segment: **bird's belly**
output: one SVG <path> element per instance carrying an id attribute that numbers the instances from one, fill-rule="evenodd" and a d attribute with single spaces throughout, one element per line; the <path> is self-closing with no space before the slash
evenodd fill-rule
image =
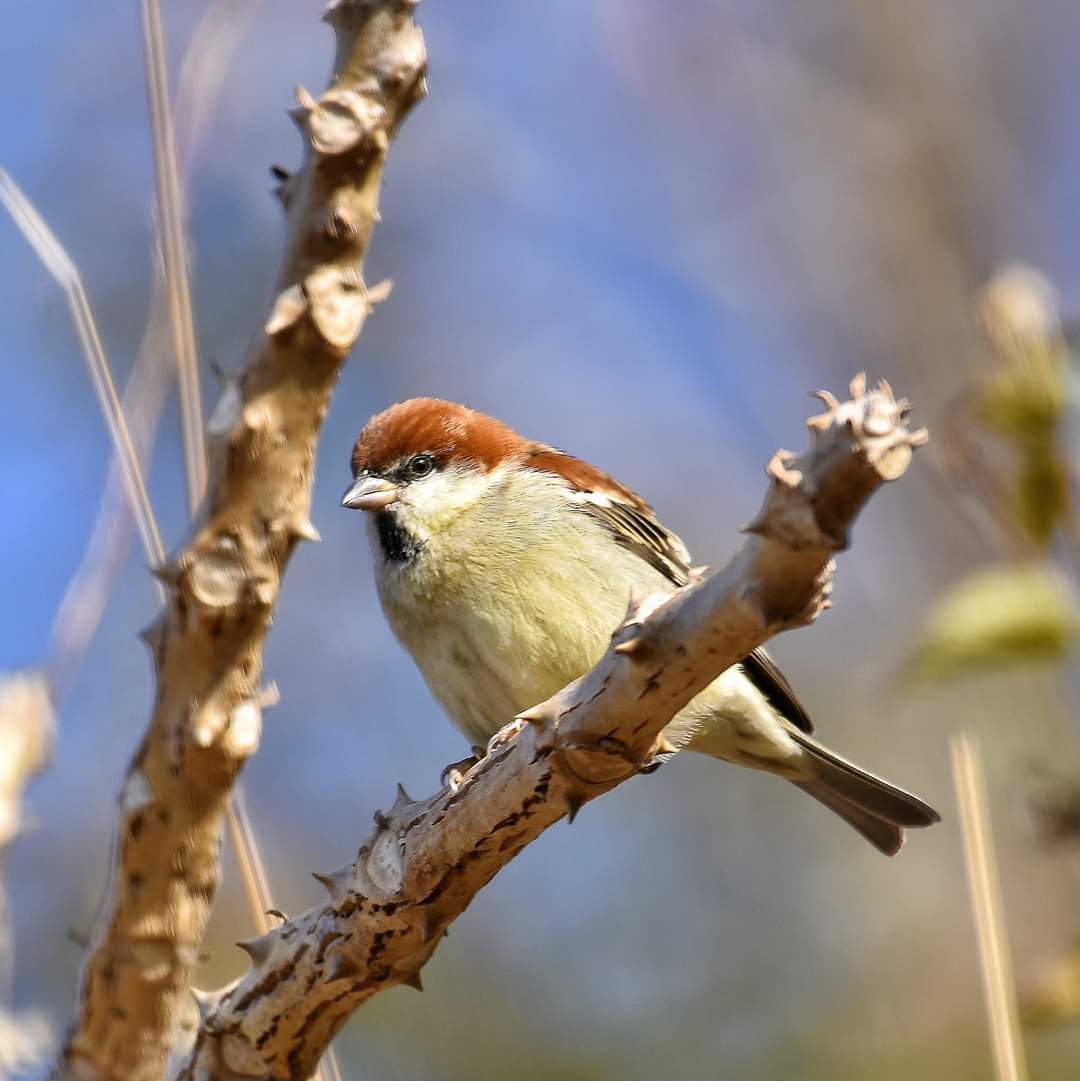
<path id="1" fill-rule="evenodd" d="M 413 657 L 435 698 L 471 743 L 482 744 L 520 712 L 548 698 L 595 665 L 607 647 L 611 635 L 625 615 L 632 588 L 669 588 L 659 575 L 631 553 L 607 567 L 597 567 L 585 549 L 578 560 L 564 560 L 565 573 L 552 574 L 552 560 L 518 557 L 513 574 L 475 575 L 465 588 L 445 594 L 439 605 L 416 603 L 420 582 L 401 580 L 382 589 L 383 608 L 397 637 Z"/>
<path id="2" fill-rule="evenodd" d="M 602 655 L 619 615 L 608 621 L 577 608 L 561 614 L 555 627 L 550 620 L 531 616 L 511 603 L 492 611 L 456 613 L 452 620 L 434 618 L 417 628 L 395 627 L 400 639 L 413 656 L 432 693 L 470 743 L 481 745 L 523 710 L 546 699 L 591 668 Z"/>
<path id="3" fill-rule="evenodd" d="M 582 530 L 556 538 L 561 550 L 559 560 L 529 551 L 515 553 L 512 566 L 491 565 L 486 571 L 454 579 L 445 568 L 420 560 L 380 579 L 380 599 L 394 633 L 413 658 L 436 700 L 471 744 L 482 745 L 521 712 L 546 699 L 595 666 L 626 612 L 632 590 L 670 590 L 670 583 L 635 554 L 621 551 L 599 566 L 594 558 L 596 540 Z M 728 670 L 690 702 L 664 731 L 671 744 L 760 768 L 783 769 L 797 750 L 774 711 L 737 666 Z"/>

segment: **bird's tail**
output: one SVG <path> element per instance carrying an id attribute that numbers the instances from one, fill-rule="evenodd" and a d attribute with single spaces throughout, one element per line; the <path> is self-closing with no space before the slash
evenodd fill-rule
<path id="1" fill-rule="evenodd" d="M 797 786 L 840 816 L 882 852 L 890 856 L 896 854 L 904 842 L 904 828 L 924 828 L 941 820 L 939 814 L 922 800 L 834 754 L 801 732 L 789 731 L 790 735 L 812 758 L 816 774 L 812 779 L 793 781 Z"/>

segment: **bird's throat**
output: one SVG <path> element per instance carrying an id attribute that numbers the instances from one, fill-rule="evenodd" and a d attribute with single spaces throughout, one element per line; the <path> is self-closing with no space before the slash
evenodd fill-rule
<path id="1" fill-rule="evenodd" d="M 416 555 L 420 547 L 416 540 L 400 522 L 397 515 L 392 510 L 384 510 L 376 513 L 375 519 L 379 541 L 384 557 L 388 562 L 403 563 L 411 561 Z"/>

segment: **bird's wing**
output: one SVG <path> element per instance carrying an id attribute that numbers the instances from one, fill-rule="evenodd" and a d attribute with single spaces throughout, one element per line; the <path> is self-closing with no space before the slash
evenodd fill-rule
<path id="1" fill-rule="evenodd" d="M 684 542 L 658 520 L 651 506 L 635 493 L 587 463 L 548 446 L 537 444 L 531 448 L 525 462 L 527 467 L 551 472 L 561 476 L 580 497 L 580 508 L 609 527 L 619 543 L 643 559 L 676 586 L 686 585 L 690 576 L 690 557 Z M 798 729 L 808 734 L 813 731 L 812 721 L 786 678 L 764 648 L 759 647 L 741 661 L 744 673 L 777 711 Z"/>
<path id="2" fill-rule="evenodd" d="M 563 478 L 578 497 L 580 509 L 603 522 L 612 532 L 617 542 L 643 559 L 677 587 L 688 583 L 690 569 L 689 554 L 682 540 L 658 521 L 651 506 L 634 493 L 588 463 L 547 446 L 535 445 L 526 459 L 525 466 L 556 474 Z"/>
<path id="3" fill-rule="evenodd" d="M 810 735 L 814 729 L 813 722 L 797 697 L 789 682 L 764 647 L 759 647 L 741 661 L 743 672 L 777 711 L 798 729 Z"/>

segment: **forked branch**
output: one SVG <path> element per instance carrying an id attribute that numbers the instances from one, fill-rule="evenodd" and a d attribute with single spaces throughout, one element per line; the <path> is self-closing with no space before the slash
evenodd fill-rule
<path id="1" fill-rule="evenodd" d="M 861 376 L 851 385 L 852 400 L 840 403 L 825 394 L 826 412 L 810 420 L 812 446 L 798 457 L 781 450 L 769 463 L 770 488 L 742 548 L 725 569 L 699 576 L 684 589 L 634 599 L 605 656 L 590 673 L 528 712 L 494 738 L 486 756 L 455 785 L 424 801 L 412 801 L 400 787 L 391 810 L 376 815 L 376 825 L 353 862 L 331 874 L 315 875 L 330 894 L 327 902 L 242 945 L 253 959 L 251 969 L 231 988 L 200 999 L 202 1021 L 193 1051 L 176 1077 L 255 1078 L 295 1081 L 308 1077 L 330 1039 L 352 1011 L 377 992 L 402 983 L 419 987 L 419 973 L 447 928 L 494 875 L 550 825 L 653 764 L 662 729 L 683 706 L 717 676 L 775 633 L 808 624 L 827 604 L 835 553 L 847 547 L 850 525 L 880 483 L 900 477 L 926 433 L 906 427 L 907 403 L 895 401 L 887 384 L 867 393 Z"/>

